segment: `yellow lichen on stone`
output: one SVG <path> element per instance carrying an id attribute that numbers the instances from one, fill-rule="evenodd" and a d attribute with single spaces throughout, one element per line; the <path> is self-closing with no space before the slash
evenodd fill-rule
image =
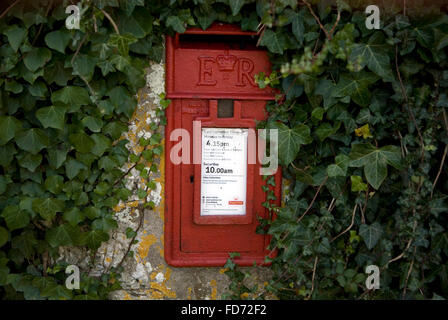
<path id="1" fill-rule="evenodd" d="M 165 279 L 164 283 L 165 282 L 170 279 L 172 271 L 170 268 L 166 267 L 166 271 L 164 277 L 165 275 Z"/>
<path id="2" fill-rule="evenodd" d="M 161 192 L 160 190 L 161 199 L 160 203 L 155 209 L 155 210 L 159 215 L 163 222 L 164 220 L 164 209 L 165 199 L 164 195 L 165 191 L 165 182 L 164 178 L 165 166 L 165 152 L 163 152 L 160 156 L 160 162 L 158 166 L 159 168 L 160 174 L 161 172 L 160 176 L 154 179 L 155 182 L 160 184 L 161 186 Z M 162 139 L 161 144 L 165 145 L 164 141 L 166 140 Z"/>
<path id="3" fill-rule="evenodd" d="M 244 299 L 248 299 L 249 297 L 249 293 L 245 292 L 241 294 L 240 297 L 240 298 L 244 300 Z"/>
<path id="4" fill-rule="evenodd" d="M 187 300 L 191 300 L 193 298 L 191 296 L 192 292 L 192 288 L 190 287 L 188 287 L 187 292 Z"/>
<path id="5" fill-rule="evenodd" d="M 210 281 L 210 285 L 212 290 L 211 291 L 211 300 L 217 300 L 217 281 L 214 279 Z"/>
<path id="6" fill-rule="evenodd" d="M 163 284 L 164 283 L 160 284 L 156 282 L 151 282 L 151 288 L 156 290 L 162 293 L 164 297 L 172 298 L 176 298 L 176 293 L 167 287 Z"/>
<path id="7" fill-rule="evenodd" d="M 147 257 L 149 252 L 149 248 L 155 243 L 157 242 L 157 239 L 155 235 L 150 234 L 142 237 L 139 243 L 138 252 L 142 262 L 146 257 Z"/>

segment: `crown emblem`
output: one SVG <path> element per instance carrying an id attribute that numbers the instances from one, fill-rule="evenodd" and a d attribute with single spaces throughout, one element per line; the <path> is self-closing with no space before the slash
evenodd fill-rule
<path id="1" fill-rule="evenodd" d="M 233 55 L 227 55 L 229 54 L 225 55 L 218 55 L 216 59 L 218 64 L 218 67 L 220 71 L 233 71 L 234 69 L 235 64 L 237 61 L 237 57 Z"/>

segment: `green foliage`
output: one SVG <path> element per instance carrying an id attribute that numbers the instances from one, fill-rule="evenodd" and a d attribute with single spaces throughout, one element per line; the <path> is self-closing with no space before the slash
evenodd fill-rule
<path id="1" fill-rule="evenodd" d="M 144 69 L 148 64 L 147 56 L 160 59 L 162 36 L 168 29 L 162 25 L 154 26 L 153 22 L 160 14 L 164 6 L 147 4 L 146 14 L 134 9 L 145 6 L 144 1 L 123 2 L 123 6 L 118 6 L 118 1 L 82 1 L 82 16 L 80 30 L 68 30 L 65 26 L 67 0 L 58 4 L 45 0 L 29 3 L 17 2 L 9 10 L 0 23 L 0 74 L 0 241 L 0 298 L 8 299 L 105 299 L 111 291 L 120 288 L 118 270 L 110 269 L 99 278 L 88 277 L 85 269 L 82 274 L 81 289 L 72 291 L 65 288 L 65 264 L 55 263 L 61 246 L 75 246 L 88 248 L 92 257 L 101 244 L 109 239 L 109 231 L 117 227 L 113 208 L 119 200 L 126 201 L 132 193 L 124 187 L 124 172 L 118 169 L 128 161 L 129 151 L 125 148 L 126 140 L 117 141 L 128 128 L 129 121 L 137 104 L 135 94 L 144 84 Z M 153 139 L 145 154 L 151 153 L 151 163 L 161 154 L 161 139 Z M 152 122 L 153 134 L 158 134 L 159 127 Z M 132 162 L 139 163 L 142 155 L 136 155 Z M 163 122 L 163 109 L 157 111 Z M 110 21 L 101 10 L 110 14 Z M 133 229 L 126 234 L 136 234 Z"/>
<path id="2" fill-rule="evenodd" d="M 283 176 L 289 180 L 288 199 L 283 207 L 277 208 L 267 201 L 264 206 L 278 215 L 275 221 L 263 220 L 259 232 L 268 232 L 273 238 L 269 250 L 277 249 L 277 257 L 268 259 L 276 275 L 266 288 L 268 292 L 287 299 L 330 299 L 339 298 L 392 299 L 421 299 L 448 295 L 446 249 L 447 217 L 438 213 L 447 211 L 447 191 L 445 157 L 447 150 L 446 94 L 448 85 L 448 69 L 445 39 L 448 32 L 447 14 L 434 6 L 409 6 L 405 17 L 402 6 L 381 9 L 382 29 L 366 30 L 363 8 L 351 8 L 340 0 L 336 6 L 312 5 L 313 12 L 301 2 L 295 9 L 284 3 L 276 3 L 275 14 L 267 7 L 257 11 L 261 23 L 265 22 L 261 43 L 272 53 L 273 71 L 281 74 L 282 96 L 268 106 L 270 116 L 264 126 L 279 129 L 279 157 L 283 166 Z M 381 272 L 381 290 L 370 291 L 365 288 L 365 267 L 371 264 L 379 265 Z M 261 73 L 256 78 L 260 88 L 270 82 L 269 77 Z M 306 139 L 298 132 L 298 128 L 306 128 Z M 293 17 L 283 23 L 282 15 Z M 270 188 L 264 188 L 269 198 Z M 234 279 L 239 276 L 232 270 Z"/>
<path id="3" fill-rule="evenodd" d="M 302 1 L 161 1 L 127 1 L 109 0 L 81 1 L 83 9 L 80 30 L 66 30 L 64 9 L 68 1 L 48 9 L 49 1 L 41 0 L 26 6 L 21 1 L 8 11 L 0 23 L 0 251 L 0 296 L 6 299 L 104 299 L 111 290 L 119 288 L 119 270 L 110 270 L 99 278 L 82 276 L 81 289 L 72 291 L 64 288 L 65 265 L 60 263 L 46 264 L 58 257 L 58 248 L 65 245 L 86 247 L 94 253 L 116 225 L 110 203 L 127 200 L 131 192 L 124 187 L 123 172 L 117 169 L 130 159 L 143 176 L 149 174 L 141 159 L 152 162 L 163 150 L 157 124 L 150 124 L 154 132 L 150 140 L 142 139 L 143 153 L 129 156 L 124 141 L 115 142 L 128 128 L 129 119 L 136 107 L 135 94 L 144 84 L 144 69 L 149 60 L 160 61 L 163 55 L 163 35 L 182 31 L 191 26 L 206 28 L 216 21 L 238 24 L 245 30 L 261 30 L 259 44 L 269 50 L 274 71 L 270 75 L 258 74 L 255 79 L 261 88 L 268 85 L 280 88 L 281 93 L 275 102 L 268 103 L 269 119 L 259 125 L 279 130 L 279 148 L 284 177 L 289 180 L 288 199 L 282 208 L 273 205 L 272 177 L 266 179 L 264 206 L 278 217 L 275 221 L 262 220 L 260 231 L 272 235 L 271 249 L 277 249 L 277 257 L 268 259 L 275 275 L 264 290 L 280 298 L 295 299 L 365 298 L 370 299 L 448 297 L 447 267 L 448 245 L 447 234 L 448 188 L 443 158 L 448 140 L 446 118 L 448 76 L 447 59 L 448 20 L 446 14 L 428 3 L 422 8 L 408 8 L 403 16 L 402 0 L 381 9 L 382 29 L 366 30 L 364 7 L 352 8 L 340 0 L 331 8 L 326 1 L 310 1 L 312 10 Z M 229 259 L 227 273 L 233 280 L 228 297 L 240 299 L 242 294 L 257 291 L 242 284 L 247 275 Z M 366 292 L 364 268 L 371 263 L 381 267 L 381 290 Z M 160 116 L 170 102 L 162 97 Z M 127 238 L 135 237 L 135 230 L 126 230 Z M 145 198 L 148 190 L 140 190 L 138 196 Z M 157 171 L 157 166 L 151 164 L 151 172 Z"/>

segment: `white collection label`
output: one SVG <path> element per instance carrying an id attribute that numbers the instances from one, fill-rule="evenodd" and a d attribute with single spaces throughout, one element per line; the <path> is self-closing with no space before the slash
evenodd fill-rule
<path id="1" fill-rule="evenodd" d="M 204 216 L 209 215 L 246 215 L 247 149 L 248 129 L 218 128 L 202 128 L 202 149 L 201 172 L 201 207 L 200 214 Z"/>

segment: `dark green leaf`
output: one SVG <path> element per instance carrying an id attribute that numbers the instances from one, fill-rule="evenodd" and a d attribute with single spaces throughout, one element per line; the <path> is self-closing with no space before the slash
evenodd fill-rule
<path id="1" fill-rule="evenodd" d="M 49 142 L 46 134 L 42 129 L 30 129 L 25 131 L 19 132 L 16 137 L 16 142 L 19 147 L 24 150 L 34 154 L 38 153 L 42 149 L 48 146 Z"/>
<path id="2" fill-rule="evenodd" d="M 0 116 L 0 146 L 4 145 L 9 141 L 14 138 L 16 134 L 22 127 L 22 126 L 21 122 L 14 117 L 12 116 Z"/>
<path id="3" fill-rule="evenodd" d="M 2 212 L 1 216 L 5 219 L 7 227 L 11 231 L 18 229 L 20 229 L 26 227 L 29 223 L 30 222 L 30 218 L 28 214 L 24 211 L 20 210 L 18 206 L 7 206 Z"/>
<path id="4" fill-rule="evenodd" d="M 24 59 L 23 60 L 25 65 L 31 72 L 35 72 L 38 69 L 44 66 L 51 58 L 51 51 L 46 48 L 33 48 L 31 51 L 27 52 Z"/>
<path id="5" fill-rule="evenodd" d="M 64 127 L 64 122 L 66 110 L 66 107 L 56 106 L 47 107 L 41 108 L 36 112 L 36 116 L 45 128 L 49 128 L 49 127 L 62 130 Z"/>
<path id="6" fill-rule="evenodd" d="M 53 31 L 49 33 L 45 36 L 45 42 L 49 48 L 53 49 L 62 53 L 63 54 L 65 53 L 65 49 L 72 37 L 69 32 L 63 29 L 61 30 Z"/>
<path id="7" fill-rule="evenodd" d="M 381 237 L 383 232 L 381 225 L 377 222 L 374 223 L 370 225 L 364 224 L 362 224 L 359 230 L 359 234 L 363 239 L 368 249 L 371 250 L 376 245 L 378 241 Z"/>
<path id="8" fill-rule="evenodd" d="M 79 133 L 69 135 L 69 139 L 70 143 L 74 146 L 76 150 L 82 153 L 87 153 L 91 151 L 95 144 L 94 140 L 89 136 L 83 132 Z"/>

